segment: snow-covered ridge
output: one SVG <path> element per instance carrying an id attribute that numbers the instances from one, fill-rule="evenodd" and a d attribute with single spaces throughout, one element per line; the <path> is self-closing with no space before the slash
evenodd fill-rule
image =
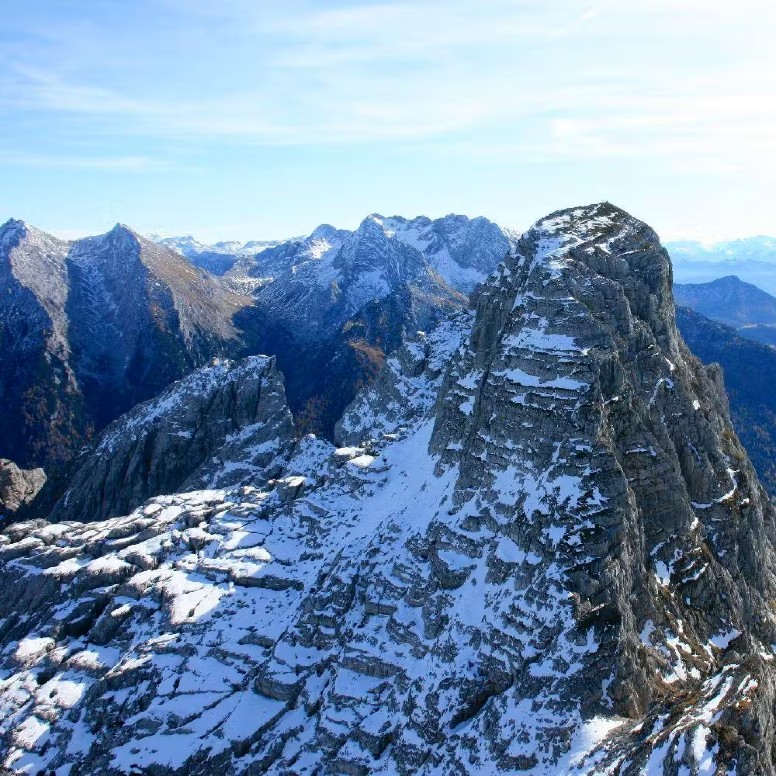
<path id="1" fill-rule="evenodd" d="M 286 240 L 254 240 L 242 241 L 234 240 L 220 241 L 213 243 L 202 243 L 190 235 L 180 236 L 164 236 L 156 234 L 150 234 L 147 238 L 174 250 L 188 258 L 193 258 L 206 253 L 224 254 L 234 256 L 250 256 L 258 254 L 267 249 L 298 238 L 290 238 Z"/>
<path id="2" fill-rule="evenodd" d="M 675 334 L 668 258 L 648 226 L 606 204 L 563 212 L 528 233 L 474 297 L 474 308 L 425 335 L 412 336 L 345 416 L 339 450 L 312 437 L 300 439 L 276 476 L 255 486 L 157 496 L 128 516 L 87 524 L 13 526 L 0 540 L 0 731 L 8 742 L 5 766 L 18 772 L 61 769 L 104 774 L 133 772 L 313 774 L 323 768 L 346 773 L 476 774 L 520 771 L 529 774 L 771 773 L 776 763 L 762 731 L 771 729 L 774 698 L 776 563 L 773 526 L 776 516 L 733 432 L 715 383 Z M 23 613 L 7 591 L 24 591 Z"/>
<path id="3" fill-rule="evenodd" d="M 394 251 L 408 249 L 421 258 L 453 288 L 468 293 L 496 267 L 514 242 L 516 234 L 483 218 L 470 219 L 464 216 L 450 215 L 434 220 L 422 216 L 412 219 L 395 216 L 387 218 L 378 214 L 371 214 L 353 231 L 337 229 L 325 223 L 318 227 L 308 236 L 279 243 L 253 256 L 242 256 L 225 275 L 237 288 L 257 290 L 286 272 L 296 272 L 307 262 L 313 260 L 322 262 L 324 266 L 340 263 L 336 256 L 346 245 L 365 240 L 376 245 L 387 240 L 395 245 Z M 329 274 L 322 268 L 318 271 L 330 281 Z"/>

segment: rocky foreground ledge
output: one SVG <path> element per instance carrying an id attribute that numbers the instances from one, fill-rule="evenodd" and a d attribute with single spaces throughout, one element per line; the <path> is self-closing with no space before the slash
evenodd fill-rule
<path id="1" fill-rule="evenodd" d="M 475 297 L 474 309 L 413 340 L 388 362 L 378 382 L 359 396 L 337 428 L 345 448 L 309 437 L 292 443 L 270 478 L 256 485 L 155 496 L 129 515 L 96 522 L 21 523 L 0 536 L 0 728 L 5 768 L 14 773 L 100 774 L 323 773 L 478 774 L 487 773 L 670 774 L 775 774 L 776 557 L 774 511 L 731 427 L 717 369 L 707 371 L 689 352 L 675 329 L 670 262 L 652 229 L 609 204 L 555 213 L 532 228 Z"/>

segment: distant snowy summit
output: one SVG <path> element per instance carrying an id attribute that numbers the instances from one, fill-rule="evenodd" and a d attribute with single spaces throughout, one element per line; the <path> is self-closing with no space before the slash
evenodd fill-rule
<path id="1" fill-rule="evenodd" d="M 282 273 L 310 260 L 334 259 L 336 253 L 346 244 L 365 241 L 377 247 L 387 241 L 419 253 L 447 283 L 459 291 L 468 292 L 492 272 L 518 237 L 516 232 L 482 217 L 473 218 L 452 214 L 436 219 L 420 216 L 410 219 L 399 216 L 385 217 L 375 212 L 365 218 L 356 230 L 338 229 L 328 224 L 322 224 L 306 236 L 279 241 L 227 241 L 210 244 L 200 243 L 191 236 L 173 237 L 150 236 L 155 240 L 177 251 L 199 266 L 226 277 L 241 290 L 255 291 Z"/>
<path id="2" fill-rule="evenodd" d="M 195 239 L 192 235 L 178 236 L 164 236 L 156 234 L 150 234 L 149 239 L 177 252 L 188 259 L 194 264 L 216 275 L 222 275 L 231 269 L 239 257 L 246 256 L 253 256 L 267 249 L 282 244 L 283 240 L 274 240 L 265 241 L 251 240 L 243 242 L 234 240 L 228 241 L 221 241 L 210 244 L 203 243 Z"/>

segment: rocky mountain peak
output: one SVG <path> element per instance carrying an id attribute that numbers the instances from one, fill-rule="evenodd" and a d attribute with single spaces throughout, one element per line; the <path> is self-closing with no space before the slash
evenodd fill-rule
<path id="1" fill-rule="evenodd" d="M 0 226 L 0 246 L 6 248 L 13 242 L 17 242 L 26 233 L 27 225 L 24 221 L 11 218 Z"/>
<path id="2" fill-rule="evenodd" d="M 311 241 L 322 239 L 331 239 L 337 235 L 340 231 L 330 224 L 321 224 L 313 230 L 307 239 Z"/>
<path id="3" fill-rule="evenodd" d="M 88 524 L 17 524 L 0 536 L 0 585 L 24 592 L 24 616 L 13 596 L 0 595 L 4 639 L 1 731 L 9 742 L 6 768 L 99 773 L 131 770 L 165 773 L 314 773 L 325 767 L 340 773 L 476 774 L 520 771 L 535 774 L 776 773 L 770 742 L 776 696 L 776 516 L 731 426 L 716 370 L 702 367 L 675 332 L 668 259 L 653 231 L 607 203 L 555 213 L 528 231 L 476 295 L 473 311 L 460 311 L 432 332 L 408 340 L 351 408 L 337 430 L 349 446 L 337 449 L 306 436 L 287 454 L 281 475 L 248 487 L 157 496 L 128 515 Z M 177 412 L 167 413 L 169 432 L 184 433 Z"/>

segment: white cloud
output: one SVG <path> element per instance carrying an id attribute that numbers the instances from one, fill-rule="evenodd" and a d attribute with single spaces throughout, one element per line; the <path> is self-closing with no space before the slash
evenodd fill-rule
<path id="1" fill-rule="evenodd" d="M 159 30 L 159 40 L 175 35 L 176 55 L 167 57 L 155 38 L 136 54 L 159 57 L 152 69 L 159 78 L 134 78 L 135 62 L 128 61 L 120 79 L 106 74 L 71 27 L 72 41 L 55 36 L 50 61 L 25 61 L 17 50 L 3 77 L 0 102 L 5 112 L 46 112 L 77 121 L 80 133 L 114 137 L 139 136 L 161 141 L 320 145 L 350 143 L 431 141 L 454 152 L 501 153 L 512 159 L 652 158 L 664 164 L 699 170 L 749 170 L 759 175 L 776 173 L 776 146 L 771 129 L 776 121 L 776 55 L 766 35 L 776 17 L 772 1 L 747 0 L 734 4 L 721 0 L 567 0 L 555 3 L 514 0 L 383 2 L 322 7 L 319 3 L 272 4 L 233 0 L 216 3 L 167 0 L 167 6 L 180 15 L 181 28 Z M 200 90 L 192 89 L 189 76 L 195 62 L 202 81 Z M 118 29 L 117 51 L 132 50 Z M 137 29 L 126 32 L 134 42 Z"/>

